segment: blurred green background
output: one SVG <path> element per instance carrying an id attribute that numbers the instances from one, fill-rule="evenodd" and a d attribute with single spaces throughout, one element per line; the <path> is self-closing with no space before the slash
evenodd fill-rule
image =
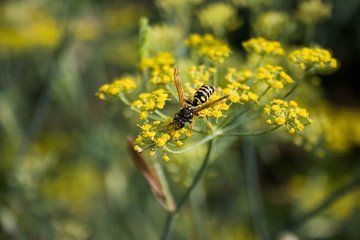
<path id="1" fill-rule="evenodd" d="M 292 0 L 254 1 L 179 1 L 148 1 L 144 0 L 126 1 L 65 0 L 61 1 L 32 0 L 18 1 L 0 1 L 0 239 L 159 239 L 164 226 L 166 213 L 156 201 L 143 177 L 134 166 L 126 149 L 126 136 L 137 136 L 138 129 L 133 119 L 135 115 L 118 102 L 110 103 L 99 100 L 95 95 L 99 86 L 122 76 L 136 73 L 139 59 L 137 48 L 140 17 L 146 16 L 152 26 L 150 33 L 150 55 L 163 50 L 176 52 L 189 33 L 211 32 L 228 41 L 240 65 L 244 52 L 240 42 L 255 36 L 263 36 L 294 45 L 305 45 L 317 44 L 333 51 L 333 56 L 339 60 L 340 69 L 332 74 L 315 79 L 317 90 L 300 92 L 299 99 L 307 95 L 310 107 L 313 99 L 324 104 L 308 110 L 321 113 L 319 108 L 326 106 L 329 128 L 323 144 L 314 143 L 311 139 L 291 139 L 275 135 L 252 139 L 258 161 L 254 172 L 245 172 L 249 167 L 241 160 L 243 141 L 233 141 L 226 152 L 212 162 L 203 180 L 180 214 L 174 227 L 171 239 L 255 239 L 262 230 L 273 239 L 358 239 L 360 234 L 360 192 L 359 187 L 360 165 L 360 110 L 359 105 L 360 77 L 360 0 L 331 0 L 330 14 L 320 21 L 314 19 L 307 23 L 299 13 L 299 1 Z M 194 154 L 185 157 L 186 163 L 175 161 L 163 164 L 172 180 L 171 188 L 177 197 L 183 193 L 200 161 L 192 161 Z M 204 9 L 215 2 L 230 4 L 236 15 L 236 20 L 226 27 L 209 27 L 201 17 Z M 284 12 L 291 20 L 285 35 L 273 35 L 265 25 L 270 22 L 263 14 L 275 10 Z M 247 176 L 258 175 L 260 189 L 254 197 Z M 262 210 L 262 220 L 258 222 L 250 203 L 255 198 Z M 301 218 L 324 203 L 324 208 L 302 222 Z M 321 7 L 314 12 L 321 15 Z"/>

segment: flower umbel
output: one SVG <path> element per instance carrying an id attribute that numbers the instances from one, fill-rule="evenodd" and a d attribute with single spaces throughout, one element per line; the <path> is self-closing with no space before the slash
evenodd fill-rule
<path id="1" fill-rule="evenodd" d="M 162 109 L 165 105 L 165 101 L 168 100 L 168 93 L 163 89 L 158 89 L 150 93 L 142 93 L 139 95 L 139 99 L 130 104 L 140 110 L 140 113 L 139 118 L 142 119 L 146 119 L 148 112 L 152 113 L 154 110 L 158 109 Z"/>
<path id="2" fill-rule="evenodd" d="M 256 53 L 262 55 L 275 56 L 279 56 L 284 54 L 284 50 L 281 46 L 280 42 L 274 41 L 269 41 L 263 38 L 259 37 L 260 38 L 254 38 L 247 41 L 244 41 L 242 44 L 246 51 L 250 52 L 251 53 Z"/>
<path id="3" fill-rule="evenodd" d="M 241 71 L 236 71 L 236 69 L 234 68 L 228 68 L 228 72 L 225 77 L 226 80 L 230 82 L 245 82 L 249 80 L 249 79 L 253 77 L 253 73 L 252 72 L 247 70 Z"/>
<path id="4" fill-rule="evenodd" d="M 225 59 L 225 58 L 229 57 L 231 51 L 228 45 L 224 43 L 220 40 L 215 38 L 214 36 L 209 34 L 205 34 L 204 36 L 201 36 L 197 34 L 192 34 L 190 37 L 185 40 L 185 43 L 191 47 L 198 54 L 203 57 L 207 58 L 212 61 L 214 62 L 223 63 Z"/>
<path id="5" fill-rule="evenodd" d="M 281 66 L 273 66 L 269 64 L 268 64 L 264 67 L 258 67 L 256 75 L 256 79 L 268 84 L 271 87 L 277 89 L 281 89 L 285 86 L 283 85 L 289 83 L 294 83 L 294 80 L 285 72 Z"/>
<path id="6" fill-rule="evenodd" d="M 304 48 L 300 50 L 295 50 L 291 52 L 288 56 L 289 59 L 293 62 L 299 65 L 302 69 L 311 70 L 311 69 L 318 70 L 332 70 L 336 69 L 337 65 L 337 63 L 336 59 L 331 56 L 330 52 L 324 49 L 318 48 Z"/>
<path id="7" fill-rule="evenodd" d="M 123 79 L 118 79 L 109 84 L 105 84 L 101 86 L 96 94 L 100 99 L 105 100 L 107 97 L 112 96 L 117 96 L 120 92 L 124 92 L 126 93 L 137 87 L 136 83 L 130 78 L 125 78 Z"/>
<path id="8" fill-rule="evenodd" d="M 243 103 L 252 101 L 256 101 L 258 100 L 258 96 L 254 93 L 250 91 L 250 87 L 248 85 L 239 83 L 240 82 L 233 82 L 229 84 L 228 83 L 227 88 L 223 89 L 223 94 L 229 95 L 229 100 L 233 103 L 239 103 L 243 104 Z"/>
<path id="9" fill-rule="evenodd" d="M 277 126 L 285 125 L 287 128 L 290 134 L 294 134 L 296 130 L 302 131 L 306 125 L 312 124 L 312 120 L 309 118 L 309 114 L 306 109 L 298 107 L 298 104 L 294 101 L 287 102 L 287 101 L 279 99 L 275 99 L 269 103 L 271 104 L 266 105 L 264 109 L 264 113 L 270 116 L 273 119 L 266 119 L 266 123 L 273 125 L 279 125 Z"/>
<path id="10" fill-rule="evenodd" d="M 171 81 L 173 76 L 173 65 L 175 61 L 171 53 L 167 52 L 163 53 L 160 53 L 156 55 L 156 57 L 143 60 L 140 64 L 140 68 L 143 70 L 148 68 L 151 72 L 151 77 L 150 82 L 153 84 L 166 84 L 166 83 Z"/>
<path id="11" fill-rule="evenodd" d="M 175 146 L 181 146 L 182 142 L 178 139 L 182 140 L 187 138 L 187 135 L 183 135 L 188 131 L 186 128 L 179 129 L 181 130 L 175 132 L 174 130 L 166 131 L 168 125 L 174 120 L 170 117 L 166 119 L 162 122 L 157 120 L 150 123 L 146 123 L 142 125 L 138 125 L 141 130 L 142 130 L 137 137 L 134 142 L 134 149 L 139 152 L 143 152 L 144 148 L 151 149 L 149 153 L 151 157 L 156 153 L 159 148 L 162 149 L 163 157 L 162 157 L 165 161 L 169 161 L 169 157 L 165 153 L 165 145 L 170 144 Z M 171 138 L 171 135 L 174 135 L 174 139 Z"/>

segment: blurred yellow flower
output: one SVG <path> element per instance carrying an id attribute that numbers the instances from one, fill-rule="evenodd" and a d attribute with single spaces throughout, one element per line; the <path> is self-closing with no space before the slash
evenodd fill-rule
<path id="1" fill-rule="evenodd" d="M 217 39 L 212 35 L 208 34 L 201 36 L 197 34 L 192 34 L 190 37 L 185 40 L 185 43 L 191 47 L 198 54 L 203 57 L 205 57 L 212 61 L 222 63 L 224 62 L 225 58 L 229 57 L 231 51 L 228 45 Z"/>
<path id="2" fill-rule="evenodd" d="M 270 41 L 260 37 L 258 38 L 254 38 L 243 42 L 242 44 L 246 51 L 250 52 L 251 53 L 256 53 L 262 55 L 275 56 L 279 56 L 284 54 L 284 50 L 281 46 L 280 42 L 274 41 Z"/>
<path id="3" fill-rule="evenodd" d="M 293 62 L 297 64 L 303 69 L 311 70 L 311 69 L 324 71 L 325 70 L 333 70 L 337 68 L 337 63 L 336 59 L 332 57 L 330 52 L 324 49 L 318 48 L 303 48 L 300 50 L 295 50 L 291 52 L 288 56 L 289 59 Z"/>
<path id="4" fill-rule="evenodd" d="M 312 0 L 301 0 L 303 1 L 299 1 L 297 11 L 296 13 L 299 20 L 307 24 L 315 24 L 326 20 L 330 18 L 331 16 L 332 7 L 332 3 L 330 1 Z"/>
<path id="5" fill-rule="evenodd" d="M 253 29 L 257 34 L 255 35 L 262 36 L 265 38 L 274 40 L 288 35 L 294 31 L 296 26 L 290 19 L 290 17 L 288 13 L 284 11 L 268 11 L 258 16 L 253 25 Z"/>
<path id="6" fill-rule="evenodd" d="M 205 28 L 213 29 L 212 30 L 216 36 L 223 36 L 225 32 L 226 29 L 232 24 L 236 23 L 236 17 L 237 15 L 236 8 L 234 8 L 228 4 L 221 2 L 217 2 L 210 4 L 206 7 L 201 9 L 198 16 L 200 21 L 200 24 Z"/>
<path id="7" fill-rule="evenodd" d="M 55 18 L 45 11 L 41 5 L 28 2 L 10 2 L 2 6 L 0 10 L 4 12 L 3 16 L 3 23 L 0 27 L 0 48 L 6 48 L 14 50 L 19 50 L 37 47 L 54 48 L 58 43 L 63 33 L 63 27 Z"/>

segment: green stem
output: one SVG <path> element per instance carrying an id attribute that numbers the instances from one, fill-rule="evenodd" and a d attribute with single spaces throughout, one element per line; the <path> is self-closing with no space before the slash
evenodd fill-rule
<path id="1" fill-rule="evenodd" d="M 244 159 L 245 168 L 246 172 L 245 173 L 247 181 L 247 185 L 249 194 L 250 204 L 253 216 L 253 222 L 256 233 L 259 235 L 259 239 L 263 239 L 264 240 L 268 239 L 268 232 L 265 213 L 263 205 L 258 175 L 257 162 L 255 154 L 255 148 L 252 142 L 248 139 L 244 139 L 243 145 Z"/>
<path id="2" fill-rule="evenodd" d="M 163 233 L 161 239 L 164 240 L 169 239 L 172 225 L 174 220 L 174 218 L 181 209 L 184 204 L 188 199 L 191 193 L 197 185 L 204 174 L 208 166 L 213 148 L 214 144 L 214 139 L 209 142 L 208 150 L 204 160 L 191 185 L 180 200 L 175 211 L 168 214 L 168 215 Z"/>
<path id="3" fill-rule="evenodd" d="M 169 117 L 170 116 L 168 116 L 160 111 L 159 110 L 155 110 L 155 113 L 161 117 L 161 118 L 165 118 L 165 119 Z"/>
<path id="4" fill-rule="evenodd" d="M 259 132 L 251 133 L 233 133 L 227 134 L 225 130 L 224 133 L 224 134 L 217 135 L 220 137 L 224 137 L 241 136 L 254 136 L 263 135 L 271 132 L 279 128 L 281 126 L 279 125 L 280 126 L 275 126 L 275 127 L 268 130 Z"/>
<path id="5" fill-rule="evenodd" d="M 164 147 L 165 150 L 169 152 L 174 154 L 178 154 L 186 152 L 191 150 L 199 146 L 200 145 L 212 140 L 217 136 L 219 135 L 217 134 L 212 134 L 214 135 L 209 135 L 190 147 L 182 150 L 176 151 L 172 150 L 165 146 Z"/>
<path id="6" fill-rule="evenodd" d="M 218 63 L 216 63 L 215 66 L 216 71 L 215 72 L 213 78 L 213 84 L 215 87 L 215 89 L 218 85 L 218 74 L 219 76 L 218 71 Z"/>
<path id="7" fill-rule="evenodd" d="M 236 124 L 233 126 L 230 125 L 233 124 L 237 119 L 250 110 L 250 106 L 248 104 L 244 110 L 233 116 L 230 120 L 223 124 L 224 127 L 228 126 L 231 129 L 236 128 L 238 124 L 234 123 Z M 266 90 L 261 94 L 257 101 L 260 101 L 261 99 L 271 88 L 269 85 Z"/>
<path id="8" fill-rule="evenodd" d="M 168 116 L 160 111 L 158 110 L 153 111 L 158 115 L 151 114 L 147 117 L 153 120 L 158 120 L 163 122 L 165 117 L 166 119 Z M 139 113 L 141 112 L 140 109 L 136 108 L 133 106 L 132 106 L 130 102 L 123 93 L 124 92 L 119 92 L 119 97 L 123 102 L 124 103 L 129 106 L 131 110 L 136 111 L 134 112 Z"/>
<path id="9" fill-rule="evenodd" d="M 291 95 L 295 90 L 304 80 L 307 76 L 308 75 L 308 71 L 307 70 L 299 80 L 298 80 L 290 91 L 281 97 L 281 99 L 284 99 Z"/>
<path id="10" fill-rule="evenodd" d="M 160 182 L 162 190 L 163 190 L 166 203 L 167 211 L 171 212 L 175 210 L 176 207 L 175 202 L 169 188 L 167 179 L 161 166 L 157 160 L 153 161 L 154 168 L 156 172 Z"/>

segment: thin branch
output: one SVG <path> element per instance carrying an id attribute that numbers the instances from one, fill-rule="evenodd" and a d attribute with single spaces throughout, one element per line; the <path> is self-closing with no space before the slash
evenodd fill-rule
<path id="1" fill-rule="evenodd" d="M 172 150 L 169 148 L 165 146 L 164 145 L 164 149 L 169 152 L 174 154 L 178 154 L 186 152 L 191 150 L 197 147 L 202 144 L 212 140 L 213 139 L 217 136 L 219 135 L 216 134 L 212 134 L 214 135 L 209 135 L 190 147 L 182 150 L 176 151 Z"/>
<path id="2" fill-rule="evenodd" d="M 208 166 L 213 148 L 214 144 L 214 139 L 209 142 L 208 150 L 204 160 L 199 170 L 194 178 L 192 183 L 191 185 L 180 200 L 175 211 L 173 212 L 168 213 L 168 215 L 164 229 L 161 239 L 165 240 L 169 239 L 171 231 L 171 228 L 174 221 L 174 218 L 181 209 L 183 205 L 188 199 L 191 193 L 197 185 L 204 174 Z"/>
<path id="3" fill-rule="evenodd" d="M 243 146 L 244 157 L 245 171 L 247 182 L 248 194 L 249 192 L 250 206 L 252 211 L 253 217 L 253 222 L 256 233 L 260 236 L 258 238 L 263 240 L 268 239 L 268 230 L 264 208 L 263 204 L 262 199 L 258 174 L 257 160 L 255 154 L 255 148 L 252 142 L 248 139 L 244 139 Z"/>
<path id="4" fill-rule="evenodd" d="M 269 129 L 265 131 L 250 133 L 232 133 L 228 134 L 226 133 L 220 134 L 217 136 L 224 137 L 241 136 L 254 136 L 263 135 L 271 132 L 277 129 L 282 126 L 278 125 L 280 126 L 277 126 L 273 128 Z"/>

